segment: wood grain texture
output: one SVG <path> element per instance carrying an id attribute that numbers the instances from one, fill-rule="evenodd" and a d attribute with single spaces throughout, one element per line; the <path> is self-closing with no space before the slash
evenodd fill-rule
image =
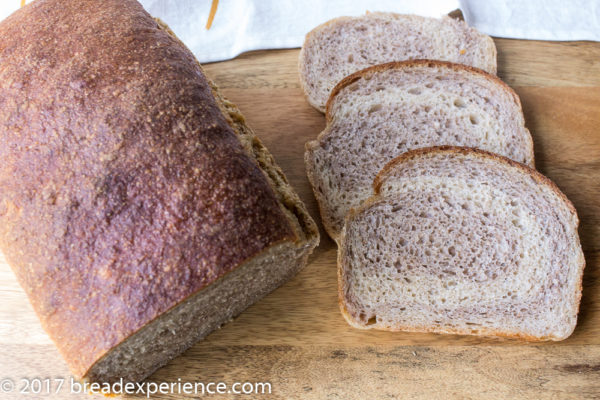
<path id="1" fill-rule="evenodd" d="M 345 323 L 337 307 L 335 245 L 322 231 L 322 240 L 307 266 L 298 276 L 153 375 L 151 381 L 220 381 L 231 383 L 238 381 L 271 382 L 272 395 L 255 395 L 251 398 L 296 399 L 475 398 L 479 399 L 516 398 L 540 399 L 553 398 L 600 398 L 600 43 L 584 42 L 561 43 L 496 39 L 500 77 L 516 89 L 522 100 L 527 125 L 534 137 L 537 168 L 557 183 L 577 208 L 581 221 L 580 232 L 587 263 L 579 323 L 573 335 L 563 342 L 534 345 L 512 340 L 425 334 L 397 333 L 354 330 Z M 298 50 L 248 52 L 234 60 L 204 66 L 207 72 L 223 90 L 224 94 L 241 108 L 248 122 L 272 153 L 317 220 L 318 214 L 315 201 L 305 175 L 303 161 L 304 143 L 316 136 L 325 125 L 323 116 L 307 104 L 300 89 L 296 70 Z M 0 308 L 0 378 L 68 376 L 68 371 L 38 322 L 8 266 L 0 259 L 0 292 L 3 304 Z M 71 395 L 63 391 L 57 398 L 91 398 L 87 395 Z M 211 398 L 241 398 L 232 395 Z M 183 398 L 175 395 L 154 398 Z"/>

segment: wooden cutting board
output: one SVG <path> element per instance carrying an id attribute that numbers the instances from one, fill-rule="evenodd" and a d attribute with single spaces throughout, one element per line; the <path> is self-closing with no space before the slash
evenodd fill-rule
<path id="1" fill-rule="evenodd" d="M 270 382 L 272 395 L 235 396 L 227 395 L 210 398 L 301 399 L 468 398 L 487 399 L 600 398 L 600 43 L 582 42 L 558 43 L 497 39 L 499 76 L 516 90 L 523 103 L 527 125 L 534 136 L 537 168 L 555 181 L 576 206 L 581 220 L 580 233 L 587 264 L 578 326 L 571 338 L 559 343 L 528 344 L 521 341 L 428 334 L 396 333 L 355 330 L 347 325 L 338 310 L 336 286 L 335 245 L 321 230 L 322 239 L 309 264 L 299 275 L 157 372 L 150 379 L 154 381 L 225 382 Z M 324 126 L 324 117 L 307 104 L 299 87 L 297 72 L 298 50 L 250 52 L 231 61 L 206 65 L 206 71 L 223 90 L 226 96 L 240 107 L 250 125 L 271 151 L 315 218 L 319 219 L 315 201 L 305 175 L 303 161 L 304 143 L 317 135 Z M 50 340 L 41 329 L 28 301 L 5 262 L 0 261 L 0 380 L 8 377 L 16 383 L 22 378 L 69 377 L 68 370 Z M 91 398 L 87 395 L 71 395 L 64 389 L 52 398 Z M 171 395 L 154 398 L 180 398 L 184 395 Z"/>

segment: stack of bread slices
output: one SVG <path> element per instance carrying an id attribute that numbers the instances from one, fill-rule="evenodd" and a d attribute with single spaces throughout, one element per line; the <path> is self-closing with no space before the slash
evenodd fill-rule
<path id="1" fill-rule="evenodd" d="M 349 324 L 358 328 L 518 337 L 530 340 L 561 340 L 569 336 L 576 327 L 584 260 L 577 232 L 578 218 L 572 204 L 549 179 L 534 170 L 533 142 L 525 123 L 520 100 L 514 91 L 496 76 L 496 49 L 491 38 L 450 17 L 439 19 L 384 13 L 370 13 L 359 18 L 342 17 L 328 22 L 309 32 L 300 54 L 300 81 L 310 104 L 326 114 L 326 128 L 306 146 L 305 163 L 326 231 L 338 243 L 338 270 L 340 306 Z"/>

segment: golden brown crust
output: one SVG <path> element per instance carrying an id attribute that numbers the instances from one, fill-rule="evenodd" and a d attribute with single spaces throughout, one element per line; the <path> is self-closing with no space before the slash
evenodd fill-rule
<path id="1" fill-rule="evenodd" d="M 244 118 L 237 106 L 225 99 L 221 94 L 219 89 L 209 80 L 216 101 L 247 153 L 258 165 L 272 188 L 283 211 L 288 216 L 294 230 L 298 245 L 314 248 L 318 245 L 320 239 L 318 228 L 304 204 L 289 183 L 281 168 L 277 165 L 272 155 L 246 123 Z"/>
<path id="2" fill-rule="evenodd" d="M 244 118 L 237 106 L 226 99 L 212 80 L 206 77 L 218 106 L 249 156 L 255 160 L 272 187 L 284 212 L 289 216 L 299 242 L 304 245 L 313 248 L 317 246 L 320 240 L 318 227 L 308 212 L 305 205 L 291 186 L 283 172 L 267 149 L 246 123 Z M 183 46 L 185 46 L 169 27 L 160 18 L 155 18 L 160 28 L 169 34 Z M 198 61 L 196 63 L 203 73 L 205 72 Z"/>
<path id="3" fill-rule="evenodd" d="M 210 85 L 190 52 L 164 30 L 134 0 L 38 0 L 13 14 L 0 24 L 0 136 L 2 140 L 0 174 L 0 245 L 45 328 L 76 375 L 82 376 L 100 357 L 145 324 L 263 250 L 281 241 L 298 239 L 263 172 L 245 150 L 220 109 Z"/>

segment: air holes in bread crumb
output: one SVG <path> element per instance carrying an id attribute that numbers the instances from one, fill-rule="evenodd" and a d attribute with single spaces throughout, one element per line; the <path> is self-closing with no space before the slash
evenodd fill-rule
<path id="1" fill-rule="evenodd" d="M 379 111 L 382 109 L 382 105 L 380 104 L 375 104 L 371 106 L 368 111 L 369 114 Z"/>
<path id="2" fill-rule="evenodd" d="M 455 99 L 454 102 L 454 106 L 458 107 L 459 108 L 464 108 L 466 107 L 466 103 L 461 99 Z"/>
<path id="3" fill-rule="evenodd" d="M 408 93 L 415 95 L 420 95 L 422 93 L 421 89 L 417 88 L 412 88 L 408 90 Z"/>
<path id="4" fill-rule="evenodd" d="M 477 117 L 478 116 L 476 116 L 472 114 L 469 117 L 471 124 L 476 125 L 480 122 L 479 121 Z"/>
<path id="5" fill-rule="evenodd" d="M 347 60 L 350 64 L 351 63 L 354 61 L 354 57 L 353 54 L 349 54 Z"/>
<path id="6" fill-rule="evenodd" d="M 368 326 L 373 325 L 377 323 L 377 319 L 376 316 L 372 316 L 374 317 L 369 318 L 366 324 L 366 326 Z"/>

